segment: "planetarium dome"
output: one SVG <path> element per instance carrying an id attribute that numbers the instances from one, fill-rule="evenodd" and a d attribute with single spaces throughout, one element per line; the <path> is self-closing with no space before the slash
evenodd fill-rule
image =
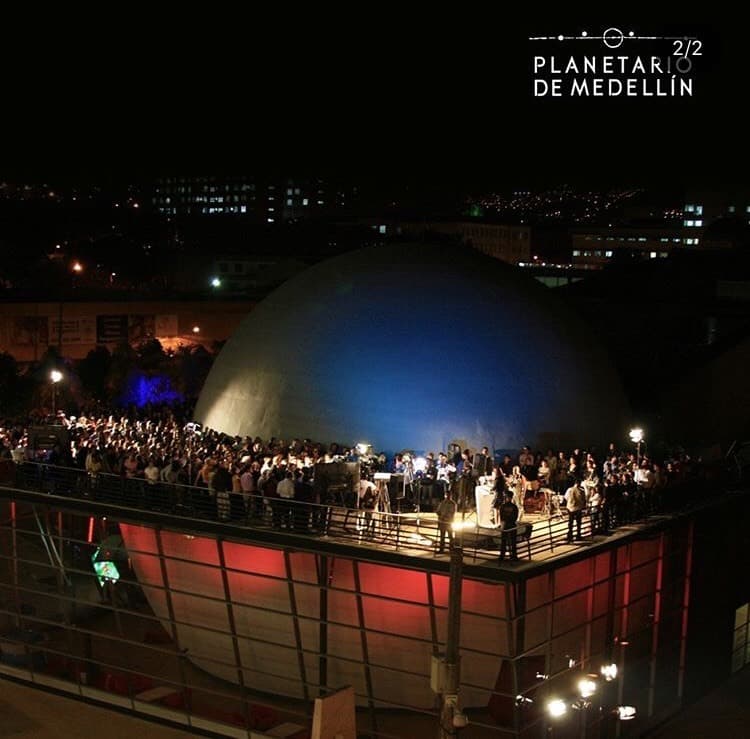
<path id="1" fill-rule="evenodd" d="M 370 443 L 376 451 L 440 451 L 454 442 L 474 448 L 514 449 L 527 444 L 540 448 L 604 443 L 621 434 L 628 414 L 620 382 L 606 356 L 583 324 L 567 311 L 553 292 L 514 268 L 466 247 L 404 243 L 360 249 L 317 264 L 289 280 L 267 297 L 243 321 L 214 362 L 196 407 L 195 420 L 230 435 L 312 439 L 324 443 Z"/>

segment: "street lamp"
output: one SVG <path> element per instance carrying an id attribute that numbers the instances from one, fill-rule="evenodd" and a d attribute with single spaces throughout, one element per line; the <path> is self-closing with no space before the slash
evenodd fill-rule
<path id="1" fill-rule="evenodd" d="M 52 383 L 52 414 L 54 419 L 56 412 L 56 388 L 58 383 L 62 380 L 63 376 L 62 372 L 54 368 L 50 373 L 50 379 Z"/>
<path id="2" fill-rule="evenodd" d="M 633 428 L 629 433 L 630 440 L 637 445 L 637 462 L 640 463 L 640 452 L 641 444 L 644 438 L 644 431 L 640 428 Z"/>

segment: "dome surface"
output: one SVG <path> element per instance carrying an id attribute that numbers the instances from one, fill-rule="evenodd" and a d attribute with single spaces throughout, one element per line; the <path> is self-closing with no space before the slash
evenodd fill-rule
<path id="1" fill-rule="evenodd" d="M 517 269 L 466 247 L 419 243 L 368 247 L 322 262 L 293 277 L 262 301 L 244 320 L 217 357 L 194 410 L 197 422 L 231 435 L 310 439 L 326 443 L 370 443 L 376 451 L 441 451 L 454 441 L 471 448 L 515 449 L 526 444 L 536 446 L 601 444 L 622 435 L 627 411 L 620 381 L 602 350 L 552 292 Z"/>

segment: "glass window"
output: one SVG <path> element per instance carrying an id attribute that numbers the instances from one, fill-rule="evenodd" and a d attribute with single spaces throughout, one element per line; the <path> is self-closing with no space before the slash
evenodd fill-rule
<path id="1" fill-rule="evenodd" d="M 303 206 L 307 206 L 309 202 L 308 198 L 303 198 L 302 200 L 302 204 Z"/>
<path id="2" fill-rule="evenodd" d="M 702 220 L 698 219 L 700 220 L 695 220 L 694 225 L 697 227 L 702 227 L 703 223 L 703 220 Z"/>
<path id="3" fill-rule="evenodd" d="M 687 213 L 691 213 L 695 211 L 695 206 L 692 204 L 686 204 L 684 210 Z"/>
<path id="4" fill-rule="evenodd" d="M 696 215 L 702 215 L 703 213 L 703 206 L 701 205 L 696 205 L 695 211 Z"/>
<path id="5" fill-rule="evenodd" d="M 735 213 L 736 209 L 737 208 L 733 205 L 730 205 L 728 208 L 728 212 L 731 213 Z"/>
<path id="6" fill-rule="evenodd" d="M 657 257 L 657 253 L 653 251 L 651 251 L 649 255 L 651 259 L 655 259 Z"/>

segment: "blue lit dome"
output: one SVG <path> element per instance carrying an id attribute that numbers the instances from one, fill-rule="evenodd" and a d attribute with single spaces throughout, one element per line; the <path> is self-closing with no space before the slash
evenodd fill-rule
<path id="1" fill-rule="evenodd" d="M 527 443 L 536 447 L 600 444 L 622 436 L 627 413 L 621 384 L 604 353 L 582 323 L 566 310 L 555 294 L 519 270 L 466 247 L 420 243 L 365 248 L 317 264 L 280 286 L 247 316 L 216 359 L 196 406 L 195 420 L 231 435 L 312 439 L 319 442 L 370 443 L 376 451 L 440 451 L 453 442 L 473 448 L 515 449 Z"/>

